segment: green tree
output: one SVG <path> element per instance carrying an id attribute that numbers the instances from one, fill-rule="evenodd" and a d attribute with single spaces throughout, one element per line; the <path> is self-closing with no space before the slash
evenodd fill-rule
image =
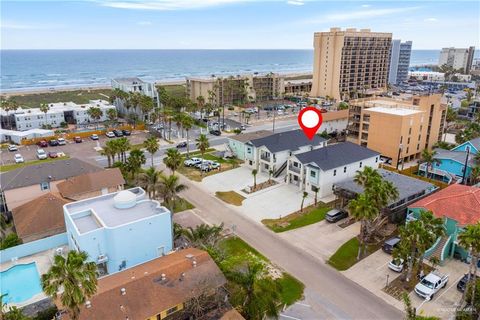
<path id="1" fill-rule="evenodd" d="M 471 169 L 469 180 L 470 178 L 471 185 L 474 185 L 480 182 L 480 166 L 478 165 L 477 165 Z M 480 154 L 476 155 L 479 156 Z"/>
<path id="2" fill-rule="evenodd" d="M 318 196 L 319 188 L 315 186 L 312 186 L 312 190 L 314 193 L 314 205 L 317 206 L 317 200 Z"/>
<path id="3" fill-rule="evenodd" d="M 143 144 L 144 148 L 150 153 L 151 157 L 151 165 L 153 168 L 154 164 L 154 160 L 153 162 L 154 155 L 159 149 L 159 144 L 156 137 L 155 136 L 151 136 L 145 140 Z"/>
<path id="4" fill-rule="evenodd" d="M 101 118 L 103 114 L 102 110 L 98 107 L 91 107 L 87 110 L 87 114 L 89 117 L 90 118 L 94 120 L 96 129 L 98 129 L 98 122 L 100 118 Z"/>
<path id="5" fill-rule="evenodd" d="M 422 151 L 421 158 L 424 163 L 426 163 L 426 177 L 428 178 L 430 174 L 429 169 L 430 168 L 432 168 L 434 164 L 440 163 L 441 162 L 437 159 L 436 158 L 437 152 L 434 150 L 430 151 L 427 149 L 425 149 Z"/>
<path id="6" fill-rule="evenodd" d="M 360 244 L 357 256 L 357 260 L 360 260 L 366 252 L 366 240 L 368 232 L 368 224 L 373 220 L 379 215 L 379 209 L 375 206 L 373 201 L 370 195 L 366 193 L 362 193 L 354 199 L 349 202 L 348 207 L 349 214 L 356 219 L 360 221 L 360 229 L 359 240 Z"/>
<path id="7" fill-rule="evenodd" d="M 156 192 L 159 188 L 162 174 L 163 176 L 163 171 L 157 171 L 153 166 L 143 172 L 139 173 L 137 177 L 137 181 L 138 185 L 144 189 L 148 194 L 150 199 L 156 199 Z"/>
<path id="8" fill-rule="evenodd" d="M 253 188 L 255 189 L 257 185 L 256 181 L 256 177 L 258 173 L 258 170 L 257 169 L 253 169 L 251 172 L 251 175 L 252 173 L 254 179 L 254 183 Z"/>
<path id="9" fill-rule="evenodd" d="M 15 111 L 17 110 L 19 106 L 15 100 L 9 99 L 7 100 L 2 100 L 1 103 L 1 109 L 2 109 L 7 112 L 7 118 L 8 128 L 11 128 L 10 119 L 10 111 Z"/>
<path id="10" fill-rule="evenodd" d="M 194 124 L 194 122 L 193 118 L 187 115 L 183 117 L 182 121 L 182 125 L 186 132 L 186 140 L 187 138 L 186 144 L 187 158 L 189 158 L 189 133 L 192 128 Z"/>
<path id="11" fill-rule="evenodd" d="M 45 126 L 49 125 L 48 124 L 47 118 L 47 114 L 50 108 L 48 104 L 42 103 L 40 106 L 39 110 L 45 114 Z"/>
<path id="12" fill-rule="evenodd" d="M 201 249 L 205 249 L 215 247 L 220 239 L 222 238 L 222 234 L 224 226 L 223 223 L 219 225 L 213 225 L 201 224 L 195 227 L 196 228 L 188 227 L 187 229 L 183 229 L 182 234 L 186 239 L 190 245 Z"/>
<path id="13" fill-rule="evenodd" d="M 174 148 L 170 148 L 166 150 L 166 156 L 164 161 L 166 166 L 172 171 L 172 174 L 175 174 L 175 172 L 180 166 L 182 162 L 183 158 L 178 149 Z"/>
<path id="14" fill-rule="evenodd" d="M 349 107 L 348 103 L 341 101 L 343 102 L 340 102 L 338 106 L 338 110 L 345 110 L 349 108 Z"/>
<path id="15" fill-rule="evenodd" d="M 146 95 L 142 95 L 139 100 L 139 105 L 141 113 L 142 111 L 143 119 L 141 120 L 148 120 L 150 112 L 154 109 L 154 103 L 153 98 L 150 97 Z"/>
<path id="16" fill-rule="evenodd" d="M 138 149 L 135 149 L 130 152 L 126 164 L 127 169 L 132 175 L 132 179 L 135 179 L 136 176 L 141 170 L 142 165 L 146 163 L 146 159 L 145 155 L 143 151 Z"/>
<path id="17" fill-rule="evenodd" d="M 102 148 L 101 154 L 107 157 L 108 165 L 108 167 L 111 167 L 113 162 L 114 162 L 114 159 L 116 152 L 114 148 L 113 146 L 112 148 L 112 144 L 108 144 L 108 142 L 110 142 L 113 140 L 109 140 L 106 145 Z"/>
<path id="18" fill-rule="evenodd" d="M 125 163 L 127 159 L 126 154 L 127 151 L 130 150 L 131 146 L 130 142 L 126 137 L 123 137 L 113 140 L 116 147 L 117 152 L 119 156 L 119 161 Z"/>
<path id="19" fill-rule="evenodd" d="M 416 315 L 416 309 L 412 306 L 410 298 L 407 292 L 403 292 L 402 295 L 402 299 L 404 303 L 406 316 L 405 315 L 405 320 L 439 320 L 439 318 L 435 317 L 422 316 Z"/>
<path id="20" fill-rule="evenodd" d="M 116 109 L 114 108 L 112 108 L 107 110 L 107 118 L 111 125 L 114 125 L 118 118 L 118 114 Z"/>
<path id="21" fill-rule="evenodd" d="M 202 158 L 203 159 L 206 151 L 210 146 L 209 141 L 206 135 L 204 134 L 200 134 L 198 138 L 196 140 L 196 146 L 198 150 L 200 150 Z M 201 175 L 203 175 L 203 171 L 201 171 Z"/>
<path id="22" fill-rule="evenodd" d="M 96 293 L 97 287 L 97 281 L 96 266 L 95 262 L 87 262 L 88 255 L 84 252 L 79 252 L 72 250 L 68 252 L 66 259 L 61 255 L 55 255 L 53 264 L 47 273 L 43 274 L 41 279 L 43 291 L 55 300 L 61 289 L 62 289 L 60 300 L 61 304 L 68 310 L 69 315 L 73 320 L 78 319 L 80 312 L 80 306 L 84 304 L 88 299 Z"/>
<path id="23" fill-rule="evenodd" d="M 3 250 L 12 247 L 22 244 L 22 242 L 21 240 L 16 233 L 9 233 L 5 238 L 0 240 L 0 249 Z"/>
<path id="24" fill-rule="evenodd" d="M 303 212 L 304 204 L 304 202 L 308 195 L 308 193 L 304 191 L 302 195 L 301 208 L 300 212 Z"/>
<path id="25" fill-rule="evenodd" d="M 160 183 L 157 191 L 163 198 L 166 205 L 170 210 L 173 215 L 175 202 L 178 193 L 187 189 L 188 187 L 185 185 L 180 183 L 179 177 L 173 174 L 169 176 L 160 175 Z"/>
<path id="26" fill-rule="evenodd" d="M 269 174 L 269 178 L 268 181 L 271 182 L 271 179 L 274 173 L 274 170 L 273 169 L 269 169 L 268 174 Z"/>
<path id="27" fill-rule="evenodd" d="M 480 222 L 474 225 L 467 225 L 462 233 L 460 233 L 458 237 L 459 243 L 462 247 L 468 249 L 470 254 L 471 258 L 469 273 L 474 275 L 474 279 L 471 283 L 475 284 L 477 280 L 476 278 L 477 270 L 477 262 L 480 257 Z M 462 296 L 462 301 L 461 299 L 460 305 L 462 305 L 465 298 L 465 292 L 467 291 L 466 289 Z M 473 291 L 472 296 L 475 297 L 475 291 L 476 287 L 474 284 L 472 289 Z"/>

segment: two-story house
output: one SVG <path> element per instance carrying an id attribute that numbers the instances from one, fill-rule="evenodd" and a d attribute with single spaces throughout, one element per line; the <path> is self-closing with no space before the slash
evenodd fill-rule
<path id="1" fill-rule="evenodd" d="M 287 182 L 296 185 L 302 190 L 309 192 L 318 189 L 318 196 L 323 197 L 333 194 L 332 187 L 335 183 L 343 181 L 354 176 L 358 170 L 362 170 L 366 166 L 378 169 L 380 153 L 350 142 L 344 142 L 305 152 L 291 155 L 288 159 L 287 174 Z"/>
<path id="2" fill-rule="evenodd" d="M 294 154 L 298 154 L 327 146 L 327 140 L 317 135 L 310 141 L 301 130 L 293 130 L 274 134 L 264 137 L 247 141 L 245 149 L 245 163 L 249 166 L 262 172 L 268 173 L 272 169 L 275 176 L 281 174 L 287 165 L 287 159 Z"/>

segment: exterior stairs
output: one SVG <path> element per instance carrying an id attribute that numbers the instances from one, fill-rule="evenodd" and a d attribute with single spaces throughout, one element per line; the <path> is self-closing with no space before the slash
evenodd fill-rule
<path id="1" fill-rule="evenodd" d="M 440 261 L 442 260 L 441 257 L 443 250 L 449 239 L 449 237 L 443 236 L 438 243 L 435 248 L 433 252 L 428 258 L 435 257 Z"/>
<path id="2" fill-rule="evenodd" d="M 274 172 L 273 177 L 275 178 L 279 177 L 283 171 L 284 171 L 287 166 L 287 162 L 289 161 L 286 161 Z"/>

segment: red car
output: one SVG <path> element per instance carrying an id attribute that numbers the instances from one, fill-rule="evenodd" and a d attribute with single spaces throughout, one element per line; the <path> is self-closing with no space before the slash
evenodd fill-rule
<path id="1" fill-rule="evenodd" d="M 74 139 L 75 143 L 82 143 L 82 138 L 78 136 L 77 135 Z"/>
<path id="2" fill-rule="evenodd" d="M 38 142 L 37 145 L 43 148 L 44 147 L 48 147 L 48 145 L 47 141 L 43 140 L 42 140 Z"/>
<path id="3" fill-rule="evenodd" d="M 50 158 L 57 158 L 58 156 L 57 152 L 49 152 L 48 155 Z"/>

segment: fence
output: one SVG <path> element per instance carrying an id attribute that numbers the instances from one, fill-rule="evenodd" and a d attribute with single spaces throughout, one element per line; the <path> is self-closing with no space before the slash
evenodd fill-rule
<path id="1" fill-rule="evenodd" d="M 0 251 L 0 264 L 12 260 L 12 258 L 20 258 L 58 247 L 65 245 L 68 243 L 67 233 L 62 233 L 53 236 L 30 242 L 13 247 L 5 249 Z"/>

